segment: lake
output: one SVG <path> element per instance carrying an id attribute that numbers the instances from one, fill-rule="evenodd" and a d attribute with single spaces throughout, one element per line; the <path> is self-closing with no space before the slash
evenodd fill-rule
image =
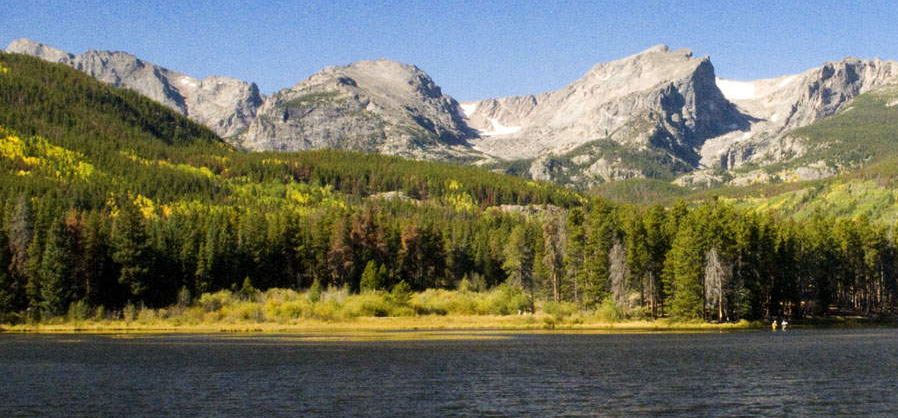
<path id="1" fill-rule="evenodd" d="M 497 334 L 495 339 L 462 339 L 410 341 L 310 341 L 298 336 L 270 335 L 0 335 L 0 416 L 62 415 L 67 416 L 409 416 L 634 416 L 653 415 L 704 416 L 775 416 L 898 415 L 898 329 L 796 330 L 785 332 L 753 331 L 727 333 L 590 335 L 578 334 Z"/>

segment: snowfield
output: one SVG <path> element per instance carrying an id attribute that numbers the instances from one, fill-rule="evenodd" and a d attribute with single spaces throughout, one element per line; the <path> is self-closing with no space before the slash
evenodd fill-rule
<path id="1" fill-rule="evenodd" d="M 716 84 L 726 98 L 731 101 L 740 100 L 747 100 L 756 98 L 756 90 L 754 81 L 743 81 L 729 80 L 720 78 L 716 78 Z"/>

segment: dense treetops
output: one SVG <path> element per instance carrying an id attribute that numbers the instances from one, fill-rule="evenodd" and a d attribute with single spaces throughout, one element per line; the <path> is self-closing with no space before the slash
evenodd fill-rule
<path id="1" fill-rule="evenodd" d="M 527 299 L 519 306 L 530 311 L 544 301 L 572 303 L 584 309 L 611 309 L 631 316 L 667 316 L 729 320 L 819 314 L 839 309 L 872 314 L 892 312 L 896 294 L 896 255 L 892 232 L 861 219 L 842 221 L 815 215 L 799 223 L 741 209 L 715 198 L 695 205 L 650 206 L 618 205 L 547 184 L 451 164 L 416 162 L 392 157 L 325 150 L 299 153 L 245 153 L 228 147 L 206 129 L 135 93 L 108 87 L 72 69 L 23 56 L 0 53 L 0 267 L 0 316 L 9 321 L 55 317 L 74 307 L 104 307 L 113 313 L 129 305 L 163 306 L 208 292 L 246 287 L 307 289 L 344 288 L 350 292 L 422 291 L 429 288 L 512 289 Z"/>

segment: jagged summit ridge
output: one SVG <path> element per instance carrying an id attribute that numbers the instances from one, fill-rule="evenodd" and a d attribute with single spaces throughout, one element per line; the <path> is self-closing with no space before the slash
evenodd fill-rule
<path id="1" fill-rule="evenodd" d="M 721 93 L 715 83 L 714 68 L 707 57 L 695 58 L 689 49 L 672 50 L 666 46 L 660 45 L 628 57 L 594 66 L 582 78 L 559 90 L 535 95 L 483 100 L 475 103 L 465 103 L 469 124 L 481 132 L 481 138 L 472 142 L 479 151 L 505 159 L 536 158 L 535 164 L 546 164 L 545 156 L 562 156 L 576 163 L 558 173 L 542 175 L 537 177 L 572 176 L 574 182 L 599 182 L 613 179 L 615 173 L 625 176 L 645 176 L 637 170 L 620 170 L 618 156 L 605 154 L 594 149 L 582 150 L 582 146 L 600 140 L 636 150 L 649 150 L 662 154 L 676 170 L 686 170 L 698 162 L 698 151 L 706 139 L 748 126 L 745 118 Z M 531 173 L 547 173 L 545 167 L 531 167 Z"/>
<path id="2" fill-rule="evenodd" d="M 8 52 L 19 53 L 39 57 L 45 60 L 54 62 L 67 63 L 75 57 L 74 55 L 66 52 L 26 38 L 21 38 L 12 41 L 5 50 Z"/>
<path id="3" fill-rule="evenodd" d="M 557 91 L 536 95 L 484 100 L 474 104 L 474 111 L 468 115 L 470 124 L 484 133 L 484 139 L 476 143 L 479 150 L 505 158 L 534 157 L 548 152 L 563 153 L 590 141 L 607 138 L 623 143 L 646 143 L 651 135 L 640 135 L 627 128 L 646 119 L 650 130 L 668 130 L 667 134 L 680 142 L 679 146 L 688 147 L 695 143 L 700 144 L 705 134 L 724 132 L 744 124 L 737 112 L 722 96 L 713 81 L 714 70 L 707 58 L 696 59 L 688 49 L 671 51 L 666 46 L 660 45 L 629 57 L 595 66 L 580 79 Z M 493 134 L 496 126 L 513 127 L 517 130 Z"/>

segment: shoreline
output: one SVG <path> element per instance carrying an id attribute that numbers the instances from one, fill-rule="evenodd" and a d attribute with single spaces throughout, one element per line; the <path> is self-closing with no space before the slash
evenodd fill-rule
<path id="1" fill-rule="evenodd" d="M 259 334 L 305 336 L 309 339 L 392 340 L 479 338 L 507 334 L 602 334 L 730 332 L 754 330 L 770 330 L 769 324 L 761 321 L 742 321 L 734 323 L 715 323 L 696 321 L 676 321 L 672 319 L 607 321 L 583 319 L 555 319 L 547 315 L 479 316 L 450 315 L 446 316 L 425 316 L 404 317 L 360 317 L 344 320 L 298 320 L 290 322 L 257 322 L 247 321 L 225 322 L 188 322 L 164 320 L 146 321 L 102 320 L 66 321 L 30 324 L 0 324 L 0 334 L 84 335 L 119 334 L 173 334 L 242 335 Z M 829 317 L 792 322 L 789 329 L 866 328 L 898 328 L 898 322 L 859 318 Z"/>
<path id="2" fill-rule="evenodd" d="M 667 320 L 599 321 L 577 321 L 555 320 L 547 316 L 416 316 L 412 317 L 360 317 L 349 320 L 330 321 L 314 320 L 301 320 L 287 323 L 275 322 L 210 322 L 188 323 L 173 321 L 155 321 L 149 322 L 116 320 L 112 321 L 74 321 L 28 324 L 0 325 L 0 333 L 65 334 L 118 333 L 258 333 L 360 333 L 377 332 L 388 333 L 411 332 L 445 333 L 458 332 L 572 332 L 622 333 L 629 332 L 682 332 L 761 329 L 764 324 L 746 321 L 735 323 L 679 322 Z"/>

